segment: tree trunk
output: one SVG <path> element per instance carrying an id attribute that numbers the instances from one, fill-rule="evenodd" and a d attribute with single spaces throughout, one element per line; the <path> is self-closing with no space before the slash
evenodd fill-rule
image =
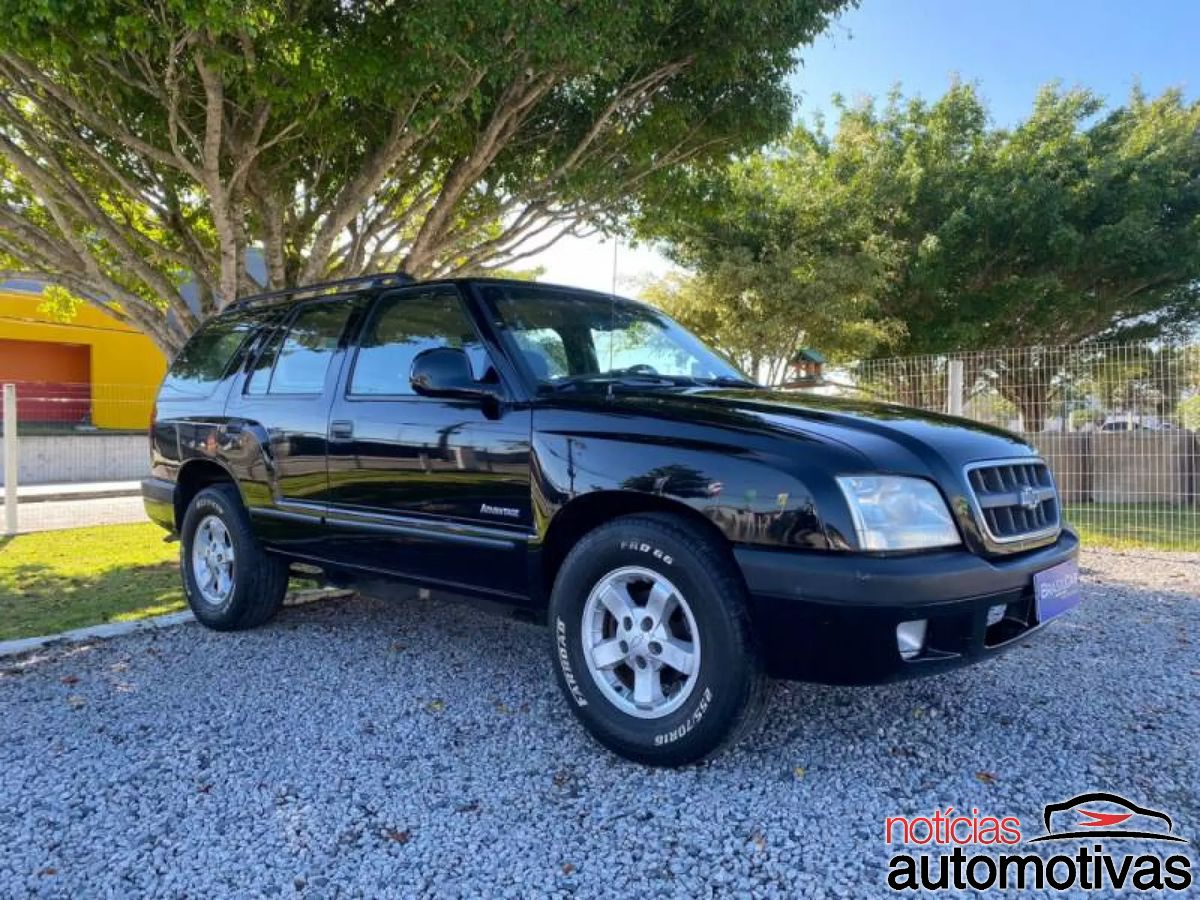
<path id="1" fill-rule="evenodd" d="M 1021 417 L 1024 433 L 1038 433 L 1043 430 L 1049 412 L 1050 392 L 1049 384 L 1037 377 L 1040 373 L 1036 370 L 1029 370 L 1018 373 L 1025 378 L 1015 385 L 1007 379 L 1002 379 L 997 385 L 999 392 L 1017 407 Z"/>

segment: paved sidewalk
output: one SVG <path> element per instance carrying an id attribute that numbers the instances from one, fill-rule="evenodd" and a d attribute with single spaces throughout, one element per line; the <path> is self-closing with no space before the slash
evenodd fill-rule
<path id="1" fill-rule="evenodd" d="M 70 528 L 134 523 L 146 521 L 139 481 L 106 481 L 100 482 L 18 485 L 18 533 L 65 529 Z M 0 485 L 0 533 L 3 533 L 4 519 L 3 489 Z"/>
<path id="2" fill-rule="evenodd" d="M 30 485 L 19 485 L 17 491 L 19 503 L 60 501 L 130 496 L 140 496 L 140 481 L 133 480 L 77 483 L 61 483 Z"/>

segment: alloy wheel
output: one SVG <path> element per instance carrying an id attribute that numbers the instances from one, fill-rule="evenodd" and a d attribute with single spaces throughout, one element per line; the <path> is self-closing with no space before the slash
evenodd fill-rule
<path id="1" fill-rule="evenodd" d="M 698 678 L 701 649 L 699 633 L 692 611 L 682 593 L 666 577 L 648 568 L 633 566 L 616 569 L 602 577 L 591 590 L 583 611 L 582 637 L 584 654 L 590 674 L 607 699 L 624 713 L 639 718 L 660 718 L 676 710 L 687 700 Z"/>

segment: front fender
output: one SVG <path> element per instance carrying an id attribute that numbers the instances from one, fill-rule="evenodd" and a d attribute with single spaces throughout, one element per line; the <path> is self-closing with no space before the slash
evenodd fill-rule
<path id="1" fill-rule="evenodd" d="M 598 492 L 626 492 L 663 498 L 683 504 L 711 521 L 733 543 L 808 549 L 828 549 L 834 545 L 819 512 L 817 496 L 804 481 L 755 453 L 734 447 L 708 447 L 674 438 L 627 434 L 622 435 L 539 433 L 533 439 L 533 498 L 535 525 L 543 536 L 555 515 L 576 498 Z"/>

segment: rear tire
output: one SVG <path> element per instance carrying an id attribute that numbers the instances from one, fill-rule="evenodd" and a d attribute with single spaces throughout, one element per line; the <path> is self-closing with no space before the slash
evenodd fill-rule
<path id="1" fill-rule="evenodd" d="M 265 552 L 252 533 L 249 518 L 236 487 L 231 484 L 219 484 L 204 489 L 192 500 L 185 514 L 181 531 L 181 571 L 187 602 L 198 621 L 215 631 L 229 631 L 253 628 L 268 621 L 281 607 L 288 585 L 288 565 L 284 560 Z"/>
<path id="2" fill-rule="evenodd" d="M 673 515 L 649 514 L 619 518 L 592 531 L 576 544 L 558 572 L 551 598 L 550 619 L 558 683 L 574 713 L 598 742 L 623 757 L 650 765 L 677 766 L 695 762 L 739 739 L 757 720 L 766 700 L 767 683 L 748 617 L 745 587 L 727 548 L 704 531 Z"/>

